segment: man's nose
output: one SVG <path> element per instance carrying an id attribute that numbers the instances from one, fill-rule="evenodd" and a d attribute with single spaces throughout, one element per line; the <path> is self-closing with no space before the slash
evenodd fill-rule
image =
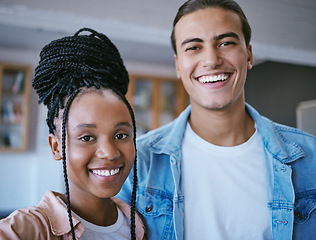
<path id="1" fill-rule="evenodd" d="M 209 48 L 205 48 L 203 52 L 203 57 L 202 61 L 203 67 L 205 67 L 213 69 L 218 67 L 222 62 L 222 56 L 221 58 L 219 51 L 215 48 L 217 47 L 207 47 Z"/>

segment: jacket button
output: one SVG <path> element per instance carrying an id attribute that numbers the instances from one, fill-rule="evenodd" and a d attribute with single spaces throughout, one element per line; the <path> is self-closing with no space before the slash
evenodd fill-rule
<path id="1" fill-rule="evenodd" d="M 153 210 L 153 206 L 152 205 L 148 205 L 147 207 L 146 205 L 145 211 L 148 213 L 152 211 Z"/>
<path id="2" fill-rule="evenodd" d="M 298 218 L 300 220 L 304 219 L 303 218 L 303 214 L 299 211 L 297 210 L 295 211 L 294 212 L 294 216 Z"/>

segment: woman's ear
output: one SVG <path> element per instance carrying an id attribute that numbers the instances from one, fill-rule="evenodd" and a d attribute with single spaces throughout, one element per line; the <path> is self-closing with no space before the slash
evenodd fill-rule
<path id="1" fill-rule="evenodd" d="M 62 150 L 60 142 L 59 144 L 59 140 L 55 135 L 51 133 L 50 135 L 49 133 L 48 140 L 49 144 L 52 152 L 53 154 L 54 159 L 58 161 L 62 159 Z"/>

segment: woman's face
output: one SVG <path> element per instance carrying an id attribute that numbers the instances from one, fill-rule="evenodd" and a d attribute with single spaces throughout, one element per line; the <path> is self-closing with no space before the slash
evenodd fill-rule
<path id="1" fill-rule="evenodd" d="M 131 169 L 135 158 L 135 148 L 133 138 L 133 126 L 131 116 L 127 107 L 123 101 L 110 90 L 103 90 L 103 91 L 82 93 L 76 97 L 70 107 L 67 124 L 66 152 L 67 166 L 67 171 L 69 179 L 70 191 L 71 198 L 78 197 L 82 198 L 92 196 L 100 198 L 108 198 L 114 196 L 119 192 Z M 50 135 L 50 143 L 56 160 L 62 160 L 61 121 L 59 119 L 57 129 L 58 135 Z"/>

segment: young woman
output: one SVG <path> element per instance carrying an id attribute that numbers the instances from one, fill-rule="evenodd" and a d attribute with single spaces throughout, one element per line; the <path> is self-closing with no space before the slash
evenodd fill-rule
<path id="1" fill-rule="evenodd" d="M 48 191 L 37 206 L 17 210 L 5 219 L 0 221 L 0 239 L 121 239 L 146 239 L 145 228 L 135 209 L 136 187 L 137 182 L 136 167 L 134 167 L 134 182 L 131 207 L 122 201 L 114 197 L 120 190 L 122 185 L 136 162 L 135 125 L 135 120 L 133 111 L 125 97 L 129 81 L 128 74 L 117 49 L 107 37 L 91 29 L 84 28 L 78 31 L 74 36 L 66 37 L 53 41 L 44 47 L 40 55 L 41 59 L 35 71 L 33 86 L 39 96 L 40 102 L 44 103 L 48 109 L 47 122 L 50 133 L 48 139 L 55 160 L 63 162 L 66 194 Z M 87 35 L 81 33 L 85 30 L 91 33 Z"/>

